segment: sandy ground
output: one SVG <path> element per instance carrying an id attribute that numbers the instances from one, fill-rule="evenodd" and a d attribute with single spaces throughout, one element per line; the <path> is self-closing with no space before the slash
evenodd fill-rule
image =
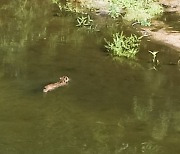
<path id="1" fill-rule="evenodd" d="M 166 45 L 175 49 L 179 52 L 180 52 L 180 31 L 176 31 L 166 30 L 168 29 L 168 25 L 160 21 L 154 21 L 152 24 L 154 25 L 150 28 L 146 27 L 147 28 L 142 28 L 143 31 L 142 31 L 144 34 L 144 31 L 148 33 L 149 34 L 151 39 L 156 40 Z M 180 0 L 159 0 L 161 4 L 165 7 L 164 11 L 167 12 L 175 12 L 180 15 Z M 157 31 L 153 31 L 154 27 L 158 27 L 156 26 L 163 27 Z M 180 22 L 180 21 L 176 21 L 179 22 Z"/>
<path id="2" fill-rule="evenodd" d="M 170 47 L 176 49 L 179 53 L 180 51 L 180 33 L 177 31 L 168 31 L 164 28 L 161 29 L 157 31 L 154 31 L 150 28 L 142 28 L 142 32 L 144 35 L 144 32 L 148 32 L 146 33 L 148 34 L 150 39 L 160 42 L 163 44 L 164 44 Z"/>
<path id="3" fill-rule="evenodd" d="M 180 0 L 159 0 L 159 2 L 166 8 L 164 10 L 167 12 L 175 12 L 180 14 Z"/>

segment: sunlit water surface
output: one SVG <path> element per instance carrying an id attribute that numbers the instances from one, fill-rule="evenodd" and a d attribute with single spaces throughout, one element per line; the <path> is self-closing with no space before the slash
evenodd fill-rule
<path id="1" fill-rule="evenodd" d="M 53 7 L 47 0 L 42 3 L 34 0 L 28 1 L 1 1 L 0 20 L 0 134 L 0 153 L 5 154 L 114 154 L 180 154 L 180 97 L 179 93 L 180 85 L 180 81 L 179 66 L 168 64 L 177 63 L 178 58 L 176 54 L 171 50 L 166 47 L 150 42 L 143 41 L 138 62 L 128 61 L 129 60 L 119 61 L 114 60 L 106 53 L 104 37 L 110 37 L 113 32 L 122 31 L 123 25 L 110 24 L 105 17 L 93 17 L 98 19 L 99 31 L 92 31 L 85 28 L 79 28 L 75 26 L 77 24 L 74 16 L 70 14 L 65 14 L 58 17 L 53 16 Z M 67 86 L 45 94 L 42 91 L 43 87 L 49 83 L 55 82 L 63 75 L 69 76 L 71 80 Z M 162 52 L 157 55 L 161 63 L 160 67 L 154 69 L 151 63 L 152 57 L 147 50 L 158 50 Z M 107 21 L 107 26 L 102 26 Z M 123 31 L 128 31 L 127 28 Z"/>

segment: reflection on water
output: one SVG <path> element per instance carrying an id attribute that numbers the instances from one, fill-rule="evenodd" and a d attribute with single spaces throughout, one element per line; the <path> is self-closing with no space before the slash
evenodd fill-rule
<path id="1" fill-rule="evenodd" d="M 152 136 L 153 138 L 161 140 L 166 136 L 169 124 L 169 119 L 170 119 L 168 115 L 166 114 L 168 113 L 163 113 L 159 116 L 161 117 L 157 120 L 159 121 L 156 121 L 157 124 L 155 125 L 152 132 Z"/>
<path id="2" fill-rule="evenodd" d="M 39 4 L 35 1 L 26 1 L 18 0 L 16 1 L 11 1 L 7 4 L 2 5 L 1 8 L 1 17 L 0 19 L 2 24 L 0 26 L 1 26 L 0 30 L 1 36 L 0 40 L 1 42 L 0 47 L 1 51 L 1 55 L 3 54 L 1 61 L 5 67 L 6 70 L 9 69 L 11 70 L 11 74 L 12 76 L 16 76 L 20 73 L 20 69 L 26 65 L 24 63 L 20 63 L 19 58 L 21 55 L 21 59 L 24 56 L 25 52 L 28 47 L 27 44 L 32 44 L 30 43 L 36 41 L 41 38 L 42 39 L 45 37 L 46 33 L 47 21 L 43 19 L 43 20 L 40 18 L 47 16 L 47 10 L 41 9 L 39 9 Z M 40 5 L 42 5 L 46 6 L 46 4 L 44 3 Z M 16 65 L 19 68 L 15 68 Z"/>
<path id="3" fill-rule="evenodd" d="M 137 97 L 135 97 L 133 101 L 134 112 L 138 120 L 145 121 L 149 120 L 150 114 L 152 113 L 153 109 L 153 104 L 154 106 L 153 101 L 153 100 L 151 97 L 148 101 L 148 104 L 143 102 L 141 107 L 140 102 L 140 100 L 139 102 Z"/>
<path id="4" fill-rule="evenodd" d="M 168 12 L 164 13 L 164 14 L 161 18 L 162 21 L 169 25 L 169 29 L 176 31 L 180 31 L 180 17 L 178 13 L 172 12 Z"/>
<path id="5" fill-rule="evenodd" d="M 179 106 L 179 86 L 180 84 L 178 66 L 169 66 L 164 63 L 157 71 L 148 69 L 150 64 L 145 61 L 151 61 L 151 57 L 147 60 L 148 52 L 143 52 L 141 56 L 143 60 L 135 62 L 126 62 L 114 60 L 104 52 L 104 36 L 109 36 L 112 32 L 123 28 L 123 26 L 114 26 L 114 29 L 109 25 L 103 27 L 102 22 L 109 20 L 103 17 L 100 21 L 98 18 L 100 32 L 89 32 L 84 28 L 77 28 L 75 25 L 75 20 L 72 14 L 58 17 L 53 17 L 51 1 L 47 0 L 43 2 L 33 0 L 29 1 L 17 0 L 19 1 L 7 1 L 1 4 L 0 15 L 0 95 L 0 153 L 7 154 L 13 153 L 41 154 L 58 153 L 69 154 L 74 153 L 81 154 L 138 154 L 142 153 L 149 154 L 179 154 L 180 131 Z M 59 77 L 67 74 L 71 79 L 69 85 L 46 94 L 41 93 L 43 88 L 47 83 L 56 81 Z M 164 56 L 162 51 L 160 62 L 168 61 L 172 56 Z M 168 49 L 152 45 L 149 47 L 160 51 Z M 141 47 L 143 51 L 147 50 L 146 45 Z M 109 30 L 105 27 L 111 27 Z"/>

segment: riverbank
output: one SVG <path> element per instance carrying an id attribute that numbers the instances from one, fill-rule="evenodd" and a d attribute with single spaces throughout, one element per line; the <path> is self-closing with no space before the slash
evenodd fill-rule
<path id="1" fill-rule="evenodd" d="M 179 52 L 180 52 L 180 31 L 178 30 L 174 30 L 173 27 L 169 26 L 169 25 L 162 21 L 156 20 L 154 20 L 151 27 L 142 28 L 142 30 L 146 31 L 150 36 L 150 39 L 161 42 L 163 44 L 175 49 Z M 164 7 L 164 12 L 167 13 L 173 13 L 179 16 L 179 17 L 176 22 L 177 22 L 177 25 L 180 21 L 180 5 L 179 0 L 169 0 L 171 1 L 164 0 L 160 0 L 161 5 L 165 6 Z M 157 27 L 162 27 L 155 31 L 153 30 L 158 28 Z"/>
<path id="2" fill-rule="evenodd" d="M 151 39 L 158 41 L 166 45 L 175 49 L 179 52 L 180 52 L 180 31 L 178 30 L 174 30 L 172 26 L 171 28 L 169 25 L 162 21 L 160 21 L 156 20 L 152 22 L 152 27 L 141 28 L 144 30 L 148 33 L 149 33 Z M 169 0 L 171 1 L 164 0 L 160 0 L 160 2 L 164 7 L 164 12 L 167 13 L 175 13 L 180 16 L 180 9 L 180 5 L 179 0 Z M 162 27 L 156 31 L 152 31 L 157 28 L 155 27 Z M 179 18 L 177 21 L 178 24 L 180 21 L 180 17 Z"/>
<path id="3" fill-rule="evenodd" d="M 141 28 L 141 31 L 142 35 L 147 34 L 150 39 L 154 41 L 158 41 L 160 43 L 165 45 L 178 51 L 179 53 L 180 51 L 180 32 L 178 31 L 176 31 L 170 28 L 169 27 L 168 25 L 161 21 L 155 21 L 153 22 L 151 27 L 145 27 Z M 156 28 L 158 27 L 162 27 L 160 29 Z"/>
<path id="4" fill-rule="evenodd" d="M 139 30 L 140 29 L 141 34 L 144 35 L 144 34 L 148 35 L 149 39 L 154 40 L 152 41 L 157 41 L 163 44 L 169 46 L 167 47 L 173 48 L 179 52 L 180 52 L 180 32 L 179 30 L 175 30 L 168 24 L 163 21 L 161 21 L 157 19 L 158 20 L 152 20 L 151 26 L 145 26 L 147 27 L 141 26 L 137 29 Z M 97 14 L 109 14 L 109 12 L 110 4 L 108 0 L 70 0 L 70 2 L 75 1 L 77 4 L 77 2 L 82 6 L 85 8 L 91 9 L 93 8 Z M 179 0 L 159 0 L 160 5 L 163 6 L 163 12 L 166 13 L 175 14 L 179 16 L 180 16 L 180 5 Z M 177 24 L 180 22 L 180 18 L 177 19 Z M 123 10 L 119 9 L 120 12 Z"/>

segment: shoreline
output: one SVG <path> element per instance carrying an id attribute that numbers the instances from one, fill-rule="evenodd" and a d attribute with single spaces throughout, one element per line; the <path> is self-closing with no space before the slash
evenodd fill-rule
<path id="1" fill-rule="evenodd" d="M 153 41 L 158 41 L 158 42 L 176 50 L 178 51 L 176 52 L 180 52 L 180 31 L 169 30 L 169 26 L 167 24 L 162 21 L 159 21 L 158 19 L 152 21 L 152 25 L 148 27 L 149 26 L 145 27 L 141 26 L 138 28 L 137 29 L 142 35 L 147 34 L 149 35 L 147 37 Z M 109 4 L 108 0 L 70 0 L 69 2 L 75 3 L 79 3 L 84 8 L 88 9 L 92 9 L 92 7 L 95 11 L 96 15 L 101 15 L 101 13 L 104 14 L 108 15 L 108 9 L 110 4 Z M 165 0 L 159 0 L 159 3 L 163 6 L 164 10 L 164 13 L 168 12 L 169 13 L 174 13 L 178 14 L 179 17 L 180 15 L 180 5 L 179 0 L 173 0 L 169 1 Z M 162 27 L 160 29 L 156 28 L 158 27 Z M 154 29 L 159 29 L 155 31 L 154 30 Z M 176 21 L 179 22 L 180 22 L 180 21 Z M 98 12 L 100 13 L 97 13 Z"/>

